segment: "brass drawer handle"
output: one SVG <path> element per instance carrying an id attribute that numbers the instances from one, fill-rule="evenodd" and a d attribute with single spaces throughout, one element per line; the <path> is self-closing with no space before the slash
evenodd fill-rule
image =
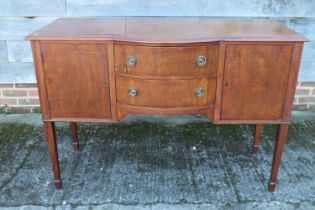
<path id="1" fill-rule="evenodd" d="M 195 89 L 195 96 L 198 97 L 203 97 L 205 94 L 205 90 L 203 89 L 205 88 L 199 87 Z"/>
<path id="2" fill-rule="evenodd" d="M 135 66 L 137 62 L 137 60 L 136 56 L 127 56 L 126 62 L 129 67 Z"/>
<path id="3" fill-rule="evenodd" d="M 201 67 L 206 65 L 207 60 L 205 56 L 201 55 L 202 56 L 197 56 L 196 59 L 196 64 Z"/>
<path id="4" fill-rule="evenodd" d="M 134 87 L 130 87 L 129 86 L 128 91 L 129 96 L 134 97 L 137 95 L 137 89 Z"/>

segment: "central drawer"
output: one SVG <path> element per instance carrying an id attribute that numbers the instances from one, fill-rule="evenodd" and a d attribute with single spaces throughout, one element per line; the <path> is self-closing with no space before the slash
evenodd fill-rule
<path id="1" fill-rule="evenodd" d="M 162 80 L 154 79 L 137 79 L 117 76 L 116 80 L 117 102 L 121 104 L 150 107 L 177 107 L 198 106 L 210 104 L 214 104 L 215 94 L 216 80 L 212 78 L 188 79 L 182 79 L 170 80 L 166 79 Z"/>
<path id="2" fill-rule="evenodd" d="M 119 44 L 114 47 L 115 59 L 115 72 L 144 76 L 182 76 L 205 75 L 215 74 L 217 70 L 219 49 L 218 44 L 211 44 L 187 46 L 166 47 L 144 46 L 125 45 Z"/>

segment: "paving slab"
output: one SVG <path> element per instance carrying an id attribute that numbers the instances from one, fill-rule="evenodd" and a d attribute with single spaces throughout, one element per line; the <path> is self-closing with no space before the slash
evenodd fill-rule
<path id="1" fill-rule="evenodd" d="M 201 116 L 185 116 L 169 117 L 133 115 L 118 123 L 94 124 L 79 123 L 79 131 L 80 151 L 74 152 L 71 146 L 70 132 L 66 123 L 57 123 L 57 135 L 61 175 L 63 179 L 63 190 L 54 190 L 52 172 L 39 114 L 9 115 L 0 114 L 0 209 L 150 209 L 154 210 L 165 209 L 315 209 L 315 112 L 294 112 L 280 171 L 276 192 L 272 193 L 267 192 L 267 184 L 270 173 L 276 129 L 275 125 L 263 125 L 260 152 L 255 156 L 251 154 L 251 146 L 253 139 L 253 125 L 214 125 Z"/>

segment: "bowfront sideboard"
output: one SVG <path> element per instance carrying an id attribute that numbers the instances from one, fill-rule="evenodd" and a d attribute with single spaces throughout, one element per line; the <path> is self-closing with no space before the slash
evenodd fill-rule
<path id="1" fill-rule="evenodd" d="M 287 135 L 303 45 L 306 38 L 275 21 L 258 19 L 254 20 L 213 19 L 202 17 L 117 17 L 113 18 L 61 18 L 26 37 L 31 42 L 36 72 L 44 128 L 54 175 L 55 188 L 61 188 L 61 184 L 54 126 L 55 121 L 70 122 L 74 150 L 79 149 L 76 122 L 101 122 L 118 121 L 130 114 L 176 115 L 185 114 L 202 114 L 215 124 L 255 124 L 253 153 L 257 153 L 262 124 L 278 124 L 278 129 L 268 190 L 275 191 L 276 179 Z"/>

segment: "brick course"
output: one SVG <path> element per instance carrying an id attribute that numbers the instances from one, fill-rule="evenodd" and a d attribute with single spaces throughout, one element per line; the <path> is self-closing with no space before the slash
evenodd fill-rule
<path id="1" fill-rule="evenodd" d="M 2 96 L 5 97 L 20 97 L 27 96 L 27 90 L 11 89 L 6 89 L 2 91 Z"/>
<path id="2" fill-rule="evenodd" d="M 37 112 L 40 110 L 39 104 L 38 93 L 37 85 L 33 83 L 18 83 L 14 84 L 0 84 L 0 107 L 0 111 L 5 109 L 1 109 L 1 107 L 9 109 L 10 111 L 15 113 L 18 112 L 20 113 Z M 296 92 L 294 99 L 294 103 L 293 110 L 315 110 L 315 82 L 298 82 Z"/>

